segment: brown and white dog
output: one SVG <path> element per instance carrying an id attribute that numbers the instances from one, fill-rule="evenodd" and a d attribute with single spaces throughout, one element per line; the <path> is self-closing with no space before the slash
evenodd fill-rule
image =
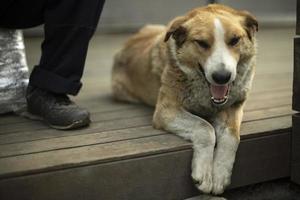
<path id="1" fill-rule="evenodd" d="M 193 142 L 194 151 L 192 163 L 192 177 L 196 182 L 199 189 L 206 193 L 221 194 L 230 183 L 232 170 L 240 138 L 240 128 L 243 112 L 243 107 L 252 83 L 255 68 L 256 42 L 255 36 L 258 29 L 258 24 L 255 18 L 249 13 L 245 11 L 240 11 L 218 4 L 213 4 L 208 6 L 195 9 L 182 16 L 175 18 L 167 27 L 158 25 L 150 25 L 143 28 L 136 34 L 129 39 L 123 48 L 115 57 L 114 65 L 112 73 L 112 87 L 114 96 L 118 99 L 133 102 L 142 102 L 155 107 L 153 122 L 155 128 L 167 130 Z"/>

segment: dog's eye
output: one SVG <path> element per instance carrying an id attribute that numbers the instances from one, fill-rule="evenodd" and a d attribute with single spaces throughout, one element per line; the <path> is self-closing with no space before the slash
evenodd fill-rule
<path id="1" fill-rule="evenodd" d="M 205 49 L 209 49 L 210 47 L 210 46 L 206 41 L 202 40 L 196 40 L 196 42 L 201 48 Z"/>
<path id="2" fill-rule="evenodd" d="M 240 40 L 240 37 L 234 37 L 229 41 L 228 45 L 233 46 L 237 45 Z"/>

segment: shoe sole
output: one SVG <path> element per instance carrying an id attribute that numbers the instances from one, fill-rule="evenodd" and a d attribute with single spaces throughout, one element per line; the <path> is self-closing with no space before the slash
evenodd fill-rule
<path id="1" fill-rule="evenodd" d="M 64 126 L 60 126 L 54 125 L 48 123 L 48 125 L 52 128 L 60 130 L 69 130 L 76 129 L 88 126 L 90 123 L 90 119 L 87 118 L 87 119 L 76 121 L 69 125 Z"/>
<path id="2" fill-rule="evenodd" d="M 83 119 L 85 120 L 80 120 L 76 121 L 69 125 L 63 126 L 50 124 L 49 122 L 45 120 L 41 117 L 40 116 L 29 112 L 25 112 L 25 114 L 23 116 L 27 118 L 32 120 L 36 120 L 44 122 L 46 122 L 49 127 L 60 130 L 67 130 L 76 129 L 87 126 L 91 123 L 89 122 L 91 122 L 89 118 Z"/>

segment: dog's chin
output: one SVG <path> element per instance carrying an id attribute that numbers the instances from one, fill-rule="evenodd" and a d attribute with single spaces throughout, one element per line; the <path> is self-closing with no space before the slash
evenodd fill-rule
<path id="1" fill-rule="evenodd" d="M 228 98 L 230 90 L 230 86 L 229 84 L 221 85 L 216 85 L 209 83 L 210 92 L 211 96 L 211 100 L 214 105 L 219 106 L 225 105 L 228 101 Z"/>

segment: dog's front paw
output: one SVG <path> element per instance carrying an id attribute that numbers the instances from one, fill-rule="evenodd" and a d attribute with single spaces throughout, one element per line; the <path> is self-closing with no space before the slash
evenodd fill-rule
<path id="1" fill-rule="evenodd" d="M 230 185 L 231 181 L 231 172 L 227 172 L 229 171 L 223 167 L 218 166 L 214 166 L 213 173 L 213 180 L 212 193 L 216 195 L 222 194 L 226 188 L 226 187 Z"/>
<path id="2" fill-rule="evenodd" d="M 195 183 L 196 187 L 200 190 L 205 193 L 210 193 L 212 190 L 213 184 L 212 179 L 213 181 L 212 174 L 212 166 L 209 164 L 200 163 L 196 164 L 197 163 L 193 164 L 192 173 L 192 177 Z"/>

